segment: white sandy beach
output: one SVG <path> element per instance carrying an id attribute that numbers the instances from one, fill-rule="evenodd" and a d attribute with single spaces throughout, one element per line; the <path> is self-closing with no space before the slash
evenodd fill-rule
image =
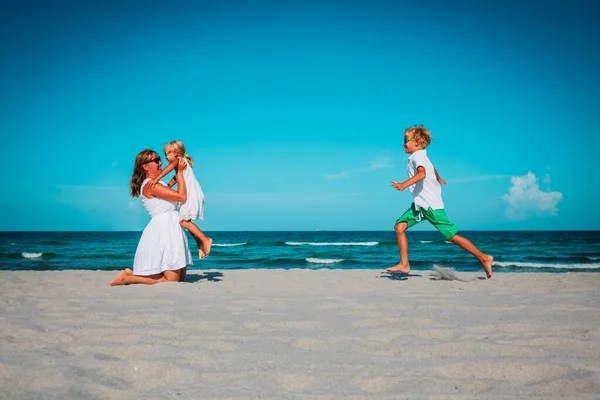
<path id="1" fill-rule="evenodd" d="M 232 271 L 190 271 L 187 283 L 109 287 L 105 285 L 117 272 L 88 271 L 36 272 L 0 272 L 0 399 L 434 399 L 505 399 L 509 398 L 600 399 L 600 273 L 540 274 L 496 273 L 492 279 L 467 282 L 429 280 L 429 272 L 416 271 L 407 280 L 377 271 L 353 270 L 236 270 Z M 461 273 L 462 278 L 483 275 Z"/>

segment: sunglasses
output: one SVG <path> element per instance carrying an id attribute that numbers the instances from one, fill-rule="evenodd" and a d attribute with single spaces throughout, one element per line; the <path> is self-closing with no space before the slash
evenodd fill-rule
<path id="1" fill-rule="evenodd" d="M 156 162 L 154 163 L 159 164 L 161 162 L 161 158 L 162 157 L 158 156 L 156 158 L 149 160 L 146 161 L 141 164 L 146 164 L 152 162 Z"/>
<path id="2" fill-rule="evenodd" d="M 413 138 L 408 138 L 404 137 L 404 144 L 408 143 L 410 141 L 414 141 L 417 139 Z"/>

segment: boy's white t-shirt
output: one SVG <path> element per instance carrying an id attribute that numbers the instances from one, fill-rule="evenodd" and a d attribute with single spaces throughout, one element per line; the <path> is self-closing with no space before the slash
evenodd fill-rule
<path id="1" fill-rule="evenodd" d="M 417 168 L 420 166 L 424 167 L 426 172 L 426 178 L 409 187 L 414 199 L 415 208 L 418 210 L 423 209 L 427 210 L 430 206 L 433 210 L 445 208 L 441 195 L 441 186 L 437 180 L 433 166 L 426 153 L 426 150 L 418 150 L 409 156 L 407 170 L 409 179 L 417 173 Z"/>

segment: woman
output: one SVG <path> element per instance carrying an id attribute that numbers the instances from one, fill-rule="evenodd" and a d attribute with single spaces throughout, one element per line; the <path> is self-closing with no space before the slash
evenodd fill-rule
<path id="1" fill-rule="evenodd" d="M 192 264 L 192 260 L 185 232 L 180 226 L 177 208 L 177 202 L 186 202 L 187 196 L 186 184 L 183 173 L 186 164 L 182 159 L 177 167 L 177 191 L 173 190 L 161 181 L 157 184 L 150 187 L 145 184 L 158 176 L 162 170 L 162 164 L 161 159 L 156 152 L 150 149 L 145 149 L 137 155 L 131 180 L 131 197 L 141 197 L 142 203 L 152 218 L 144 230 L 135 254 L 133 270 L 129 269 L 120 272 L 117 277 L 108 284 L 112 286 L 130 284 L 153 284 L 163 282 L 171 282 L 184 281 L 187 267 Z"/>

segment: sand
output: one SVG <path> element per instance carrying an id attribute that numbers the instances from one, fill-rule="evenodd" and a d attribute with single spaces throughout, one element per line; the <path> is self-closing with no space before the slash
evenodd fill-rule
<path id="1" fill-rule="evenodd" d="M 232 271 L 190 271 L 187 283 L 168 283 L 151 286 L 106 287 L 115 271 L 0 272 L 0 399 L 496 399 L 529 398 L 552 399 L 600 399 L 600 273 L 543 274 L 496 273 L 492 279 L 467 282 L 431 280 L 427 270 L 400 277 L 374 270 L 236 270 Z M 462 273 L 464 279 L 483 275 Z"/>

